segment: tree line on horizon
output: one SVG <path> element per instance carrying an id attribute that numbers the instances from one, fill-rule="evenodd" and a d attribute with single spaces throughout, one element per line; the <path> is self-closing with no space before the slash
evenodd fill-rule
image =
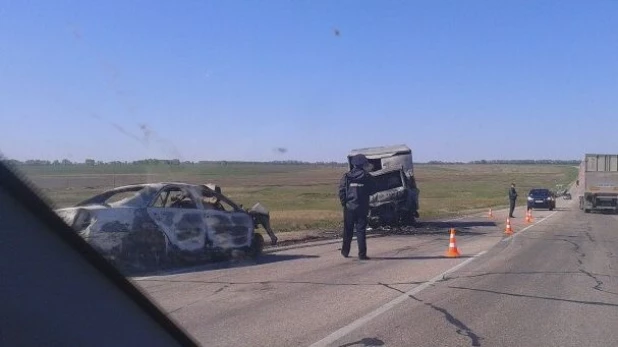
<path id="1" fill-rule="evenodd" d="M 18 166 L 87 166 L 116 165 L 120 166 L 131 165 L 145 166 L 152 165 L 184 166 L 197 165 L 212 165 L 214 164 L 224 166 L 237 164 L 250 165 L 293 165 L 342 166 L 347 166 L 346 162 L 327 162 L 323 161 L 313 162 L 295 160 L 277 161 L 181 161 L 178 159 L 147 159 L 132 161 L 115 161 L 105 162 L 93 159 L 87 159 L 82 162 L 74 162 L 68 159 L 56 160 L 51 161 L 49 160 L 31 159 L 22 161 L 13 159 L 9 159 L 5 162 Z M 435 161 L 420 162 L 416 162 L 415 165 L 451 165 L 474 164 L 480 165 L 491 164 L 546 165 L 579 165 L 581 160 L 561 160 L 543 159 L 539 160 L 529 159 L 517 159 L 515 160 L 479 160 L 464 162 Z"/>
<path id="2" fill-rule="evenodd" d="M 539 160 L 529 159 L 516 159 L 512 160 L 478 160 L 466 162 L 454 162 L 434 161 L 430 161 L 425 164 L 440 165 L 467 164 L 480 164 L 478 165 L 487 164 L 515 164 L 522 165 L 526 164 L 531 165 L 537 164 L 548 165 L 579 165 L 582 160 L 563 160 L 543 159 Z"/>

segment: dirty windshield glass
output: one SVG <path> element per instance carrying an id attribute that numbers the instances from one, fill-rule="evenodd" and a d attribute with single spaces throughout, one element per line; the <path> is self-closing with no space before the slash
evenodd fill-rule
<path id="1" fill-rule="evenodd" d="M 137 206 L 147 204 L 153 197 L 156 192 L 155 188 L 139 185 L 130 187 L 118 189 L 114 189 L 95 196 L 76 204 L 76 205 L 81 206 L 96 204 L 105 204 L 119 206 L 125 205 L 126 206 Z"/>
<path id="2" fill-rule="evenodd" d="M 618 151 L 615 131 L 618 120 L 618 2 L 614 1 L 260 1 L 36 1 L 0 0 L 0 147 L 2 164 L 15 170 L 88 250 L 79 254 L 96 254 L 198 343 L 211 346 L 618 346 L 618 256 Z M 26 308 L 23 317 L 8 317 L 19 326 L 30 325 Z M 7 330 L 0 318 L 0 336 Z M 18 253 L 26 246 L 11 246 Z"/>

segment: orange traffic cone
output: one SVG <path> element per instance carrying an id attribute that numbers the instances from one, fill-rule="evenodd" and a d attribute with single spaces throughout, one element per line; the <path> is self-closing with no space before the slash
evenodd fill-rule
<path id="1" fill-rule="evenodd" d="M 526 217 L 526 222 L 528 223 L 532 223 L 533 220 L 531 210 L 527 210 Z"/>
<path id="2" fill-rule="evenodd" d="M 493 218 L 493 213 L 491 207 L 489 210 L 489 218 Z"/>
<path id="3" fill-rule="evenodd" d="M 455 230 L 456 229 L 452 228 L 450 230 L 450 234 L 449 247 L 446 253 L 446 257 L 458 257 L 461 255 L 460 254 L 456 245 L 455 234 Z"/>
<path id="4" fill-rule="evenodd" d="M 507 218 L 506 223 L 505 234 L 513 234 L 513 232 L 510 221 L 510 218 Z"/>

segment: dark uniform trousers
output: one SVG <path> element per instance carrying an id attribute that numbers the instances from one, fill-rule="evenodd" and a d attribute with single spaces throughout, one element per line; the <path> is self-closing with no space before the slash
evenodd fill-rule
<path id="1" fill-rule="evenodd" d="M 344 209 L 344 230 L 342 250 L 341 253 L 345 255 L 349 255 L 353 233 L 356 232 L 359 254 L 360 257 L 366 256 L 367 251 L 366 240 L 367 214 L 368 212 L 361 209 L 353 210 Z"/>
<path id="2" fill-rule="evenodd" d="M 509 217 L 512 217 L 513 215 L 516 204 L 516 200 L 514 199 L 510 199 L 510 206 Z"/>

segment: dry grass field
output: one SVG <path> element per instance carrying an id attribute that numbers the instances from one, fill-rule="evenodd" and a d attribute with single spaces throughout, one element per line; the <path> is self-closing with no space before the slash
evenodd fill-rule
<path id="1" fill-rule="evenodd" d="M 19 168 L 53 203 L 55 207 L 69 206 L 97 193 L 115 186 L 147 182 L 169 181 L 197 183 L 213 182 L 221 186 L 224 194 L 247 207 L 256 202 L 261 202 L 271 210 L 272 224 L 276 232 L 309 229 L 336 228 L 340 226 L 341 212 L 336 193 L 339 179 L 346 168 L 305 165 L 245 164 L 230 164 L 226 166 L 215 164 L 198 164 L 185 166 L 144 166 L 130 165 L 113 167 L 109 165 L 99 166 L 23 166 Z M 520 195 L 519 203 L 524 205 L 526 192 L 533 187 L 546 187 L 553 189 L 558 184 L 570 183 L 575 180 L 577 169 L 570 166 L 548 165 L 417 165 L 415 170 L 420 191 L 421 220 L 425 219 L 454 216 L 484 209 L 504 207 L 508 204 L 507 193 L 510 182 L 515 182 Z"/>

